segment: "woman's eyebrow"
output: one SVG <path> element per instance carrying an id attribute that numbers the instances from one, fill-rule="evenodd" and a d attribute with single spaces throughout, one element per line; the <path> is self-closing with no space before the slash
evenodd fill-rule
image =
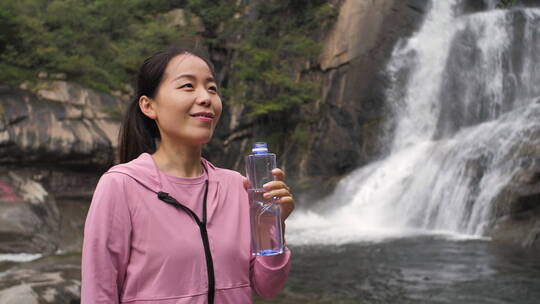
<path id="1" fill-rule="evenodd" d="M 181 78 L 188 78 L 192 80 L 196 80 L 196 76 L 195 76 L 191 74 L 181 74 L 177 76 L 171 81 L 175 81 Z M 211 76 L 210 76 L 205 79 L 207 83 L 208 82 L 215 82 L 215 79 Z"/>

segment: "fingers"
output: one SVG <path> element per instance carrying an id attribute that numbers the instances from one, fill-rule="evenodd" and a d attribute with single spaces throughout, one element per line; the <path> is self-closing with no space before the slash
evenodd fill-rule
<path id="1" fill-rule="evenodd" d="M 278 189 L 270 191 L 266 191 L 263 195 L 264 198 L 268 199 L 274 197 L 279 197 L 277 198 L 288 196 L 292 196 L 287 188 L 278 188 Z"/>
<path id="2" fill-rule="evenodd" d="M 293 196 L 290 191 L 290 189 L 284 181 L 285 179 L 285 175 L 283 171 L 278 168 L 272 169 L 272 173 L 275 177 L 275 180 L 267 183 L 263 186 L 265 193 L 262 195 L 267 199 L 272 197 L 276 198 L 276 201 L 279 205 L 281 209 L 281 217 L 284 222 L 294 209 L 295 203 Z"/>
<path id="3" fill-rule="evenodd" d="M 246 190 L 249 189 L 250 185 L 250 184 L 249 180 L 245 177 L 243 177 L 243 185 Z"/>
<path id="4" fill-rule="evenodd" d="M 274 181 L 271 181 L 263 185 L 265 193 L 263 194 L 264 198 L 268 199 L 273 197 L 279 205 L 282 211 L 281 215 L 283 222 L 291 213 L 295 207 L 295 201 L 292 194 L 291 195 L 290 189 L 284 181 L 285 179 L 285 174 L 280 168 L 276 168 L 272 170 L 272 175 L 274 175 L 275 179 Z M 250 184 L 248 179 L 244 178 L 243 182 L 246 189 L 249 189 Z"/>
<path id="5" fill-rule="evenodd" d="M 284 188 L 288 190 L 289 190 L 289 187 L 282 181 L 272 181 L 263 185 L 263 189 L 266 191 L 270 191 L 272 190 Z"/>
<path id="6" fill-rule="evenodd" d="M 285 197 L 280 197 L 277 202 L 278 202 L 281 208 L 281 217 L 284 222 L 290 214 L 291 214 L 294 209 L 295 205 L 294 200 L 292 196 L 283 196 Z"/>
<path id="7" fill-rule="evenodd" d="M 284 172 L 280 169 L 278 168 L 276 168 L 272 170 L 272 174 L 275 176 L 275 180 L 280 181 L 284 181 L 285 177 L 285 176 Z"/>

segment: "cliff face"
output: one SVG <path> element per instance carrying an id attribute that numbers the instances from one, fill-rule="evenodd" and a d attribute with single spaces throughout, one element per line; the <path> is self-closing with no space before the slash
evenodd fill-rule
<path id="1" fill-rule="evenodd" d="M 0 213 L 3 219 L 0 223 L 0 252 L 53 252 L 59 249 L 79 249 L 84 215 L 99 175 L 112 164 L 117 140 L 118 122 L 113 119 L 114 113 L 118 112 L 122 103 L 119 99 L 63 81 L 49 81 L 39 83 L 33 91 L 4 88 L 0 89 L 0 171 Z"/>
<path id="2" fill-rule="evenodd" d="M 112 96 L 83 88 L 75 84 L 64 81 L 49 81 L 39 83 L 35 89 L 35 94 L 22 90 L 4 88 L 0 90 L 0 98 L 3 110 L 0 119 L 0 164 L 32 165 L 41 164 L 49 165 L 53 163 L 73 167 L 99 166 L 103 168 L 113 161 L 113 149 L 116 145 L 118 123 L 112 120 L 113 113 L 121 111 L 121 102 Z"/>

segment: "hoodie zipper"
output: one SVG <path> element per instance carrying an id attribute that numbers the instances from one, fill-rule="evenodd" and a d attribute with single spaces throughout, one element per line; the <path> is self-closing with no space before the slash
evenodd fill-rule
<path id="1" fill-rule="evenodd" d="M 215 278 L 213 262 L 210 247 L 206 225 L 207 223 L 207 204 L 208 184 L 208 180 L 205 180 L 205 189 L 203 201 L 203 217 L 202 222 L 199 218 L 192 210 L 178 202 L 178 201 L 165 192 L 158 192 L 157 194 L 158 198 L 164 202 L 184 211 L 190 215 L 195 221 L 199 227 L 202 241 L 205 253 L 208 281 L 208 303 L 213 304 L 215 295 Z"/>

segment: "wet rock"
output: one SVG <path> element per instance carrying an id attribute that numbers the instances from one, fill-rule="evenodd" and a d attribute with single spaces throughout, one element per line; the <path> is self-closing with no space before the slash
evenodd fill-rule
<path id="1" fill-rule="evenodd" d="M 59 80 L 51 81 L 42 80 L 37 85 L 25 84 L 26 90 L 4 87 L 0 88 L 0 195 L 0 252 L 52 253 L 58 250 L 80 250 L 85 215 L 95 186 L 100 175 L 113 164 L 118 132 L 122 100 L 69 82 Z"/>
<path id="2" fill-rule="evenodd" d="M 494 213 L 495 222 L 494 227 L 490 234 L 495 240 L 528 247 L 540 248 L 540 147 L 532 140 L 521 146 L 514 155 L 518 159 L 522 156 L 524 160 L 520 168 L 516 168 L 517 172 L 514 176 L 512 180 L 494 200 L 493 205 L 495 210 Z"/>
<path id="3" fill-rule="evenodd" d="M 79 251 L 82 244 L 82 233 L 86 215 L 94 189 L 102 171 L 78 172 L 38 167 L 26 168 L 0 167 L 0 171 L 8 173 L 0 177 L 0 252 L 15 253 L 19 252 L 36 253 L 51 253 L 58 250 L 65 251 Z"/>
<path id="4" fill-rule="evenodd" d="M 0 176 L 0 252 L 52 252 L 57 249 L 60 214 L 53 196 L 50 195 L 44 188 L 42 184 L 22 172 L 8 171 L 6 175 Z"/>
<path id="5" fill-rule="evenodd" d="M 65 255 L 54 255 L 45 257 L 31 262 L 14 264 L 0 275 L 0 303 L 34 304 L 57 303 L 80 303 L 80 254 L 67 254 Z"/>
<path id="6" fill-rule="evenodd" d="M 19 304 L 23 303 L 28 304 L 38 304 L 38 296 L 32 289 L 29 285 L 23 283 L 23 284 L 11 287 L 4 290 L 0 291 L 0 303 L 9 304 Z"/>
<path id="7" fill-rule="evenodd" d="M 36 95 L 27 90 L 4 88 L 0 89 L 0 104 L 3 110 L 0 116 L 0 164 L 7 164 L 14 163 L 30 165 L 44 163 L 79 168 L 87 166 L 108 167 L 113 163 L 113 150 L 116 146 L 120 114 L 123 104 L 121 100 L 106 94 L 97 92 L 65 81 L 43 81 L 36 90 Z"/>

